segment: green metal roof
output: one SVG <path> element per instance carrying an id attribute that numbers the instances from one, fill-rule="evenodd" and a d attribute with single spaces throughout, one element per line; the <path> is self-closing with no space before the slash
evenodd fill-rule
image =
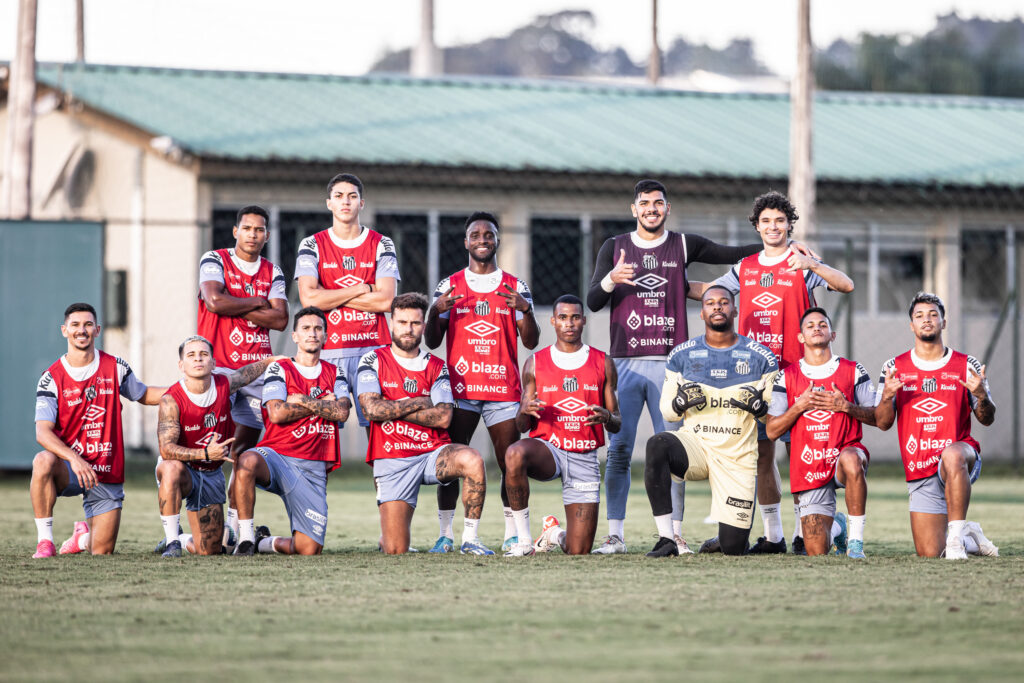
<path id="1" fill-rule="evenodd" d="M 572 82 L 453 77 L 421 80 L 398 76 L 339 77 L 335 76 L 183 70 L 119 66 L 43 64 L 38 69 L 39 82 L 65 90 L 87 104 L 154 134 L 170 136 L 184 149 L 202 157 L 244 160 L 469 166 L 515 171 L 530 170 L 780 179 L 788 174 L 789 103 L 786 95 L 696 93 L 644 87 L 604 86 Z M 1024 102 L 1007 99 L 837 93 L 818 93 L 815 108 L 815 162 L 819 180 L 895 183 L 1024 186 Z"/>

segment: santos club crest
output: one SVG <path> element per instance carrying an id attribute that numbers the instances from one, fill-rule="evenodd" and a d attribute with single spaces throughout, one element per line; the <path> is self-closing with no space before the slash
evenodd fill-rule
<path id="1" fill-rule="evenodd" d="M 642 259 L 642 263 L 645 268 L 650 270 L 657 269 L 658 263 L 656 256 L 653 254 L 648 253 L 643 255 Z"/>
<path id="2" fill-rule="evenodd" d="M 245 292 L 249 297 L 255 296 L 255 290 L 251 283 L 247 283 L 244 287 Z"/>
<path id="3" fill-rule="evenodd" d="M 324 393 L 323 389 L 319 386 L 315 386 L 310 390 L 309 394 L 312 398 L 316 399 Z"/>
<path id="4" fill-rule="evenodd" d="M 766 272 L 761 275 L 760 282 L 760 286 L 766 288 L 771 288 L 774 283 L 774 275 L 770 272 Z"/>
<path id="5" fill-rule="evenodd" d="M 418 388 L 418 384 L 415 378 L 408 377 L 403 380 L 403 389 L 408 393 L 412 394 L 417 392 Z"/>
<path id="6" fill-rule="evenodd" d="M 95 399 L 97 395 L 97 391 L 94 386 L 90 386 L 85 389 L 84 393 L 84 397 L 86 401 L 91 401 Z"/>
<path id="7" fill-rule="evenodd" d="M 356 266 L 356 262 L 354 257 L 350 255 L 345 255 L 342 260 L 342 265 L 344 269 L 349 270 L 353 270 Z"/>
<path id="8" fill-rule="evenodd" d="M 937 382 L 936 378 L 932 377 L 927 377 L 922 380 L 921 384 L 921 388 L 923 392 L 930 393 L 937 391 Z"/>
<path id="9" fill-rule="evenodd" d="M 490 306 L 488 300 L 482 299 L 475 304 L 474 311 L 476 315 L 480 316 L 484 316 L 489 315 L 490 311 Z"/>
<path id="10" fill-rule="evenodd" d="M 578 390 L 578 381 L 576 377 L 568 376 L 563 379 L 562 386 L 563 390 L 570 393 L 574 392 Z"/>
<path id="11" fill-rule="evenodd" d="M 213 413 L 207 413 L 204 417 L 203 423 L 205 428 L 212 428 L 216 427 L 217 421 L 216 415 Z"/>

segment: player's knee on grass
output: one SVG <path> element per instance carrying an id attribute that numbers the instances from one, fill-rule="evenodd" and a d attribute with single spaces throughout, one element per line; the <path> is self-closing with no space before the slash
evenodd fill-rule
<path id="1" fill-rule="evenodd" d="M 832 541 L 831 534 L 833 518 L 827 515 L 815 514 L 801 516 L 801 525 L 806 551 L 808 556 L 824 555 L 830 550 Z"/>
<path id="2" fill-rule="evenodd" d="M 646 448 L 645 473 L 645 484 L 652 507 L 652 511 L 655 516 L 670 514 L 672 509 L 671 496 L 671 475 L 683 478 L 688 468 L 688 458 L 681 442 L 675 436 L 664 432 L 655 435 L 648 440 Z"/>
<path id="3" fill-rule="evenodd" d="M 321 554 L 322 546 L 309 537 L 297 532 L 293 536 L 293 547 L 296 555 L 310 556 Z"/>
<path id="4" fill-rule="evenodd" d="M 722 553 L 726 555 L 743 555 L 747 553 L 750 532 L 749 528 L 741 528 L 719 522 L 719 541 Z"/>

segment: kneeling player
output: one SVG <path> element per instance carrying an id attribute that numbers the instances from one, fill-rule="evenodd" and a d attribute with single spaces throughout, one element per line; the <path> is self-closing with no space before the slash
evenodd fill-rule
<path id="1" fill-rule="evenodd" d="M 294 315 L 292 340 L 298 345 L 295 358 L 276 361 L 268 367 L 264 376 L 263 406 L 266 431 L 260 444 L 236 458 L 236 491 L 239 519 L 239 539 L 235 555 L 251 555 L 255 552 L 307 555 L 320 554 L 325 539 L 327 521 L 326 476 L 340 465 L 340 455 L 337 448 L 337 423 L 344 422 L 349 414 L 348 384 L 341 368 L 319 358 L 326 336 L 327 321 L 324 313 L 316 307 L 305 307 Z M 291 538 L 267 536 L 256 540 L 253 522 L 256 486 L 282 497 L 289 515 L 292 533 Z"/>
<path id="2" fill-rule="evenodd" d="M 998 548 L 985 537 L 979 524 L 965 520 L 972 488 L 981 470 L 980 445 L 971 435 L 971 412 L 985 427 L 993 423 L 995 412 L 983 366 L 975 358 L 948 348 L 943 344 L 942 331 L 946 326 L 944 305 L 937 295 L 921 292 L 916 295 L 910 306 L 911 329 L 915 336 L 914 348 L 886 362 L 879 380 L 879 400 L 875 410 L 877 426 L 885 432 L 897 421 L 899 444 L 909 489 L 911 527 L 917 555 L 936 558 L 944 553 L 947 559 L 966 559 L 969 552 L 992 556 L 998 555 Z"/>
<path id="3" fill-rule="evenodd" d="M 516 422 L 519 432 L 530 431 L 530 438 L 513 443 L 506 452 L 506 484 L 518 539 L 505 556 L 521 556 L 534 554 L 529 525 L 529 477 L 545 482 L 560 476 L 568 528 L 563 532 L 556 523 L 544 529 L 536 548 L 546 550 L 557 544 L 568 554 L 587 554 L 592 550 L 598 518 L 600 487 L 600 470 L 596 450 L 605 443 L 603 431 L 618 432 L 621 422 L 615 391 L 617 382 L 615 366 L 604 353 L 583 344 L 581 338 L 586 321 L 582 301 L 574 295 L 563 295 L 554 302 L 551 320 L 557 342 L 535 353 L 523 366 L 524 391 Z"/>
<path id="4" fill-rule="evenodd" d="M 660 537 L 648 557 L 662 557 L 680 554 L 673 539 L 670 486 L 673 478 L 689 481 L 709 480 L 712 493 L 711 515 L 719 524 L 719 536 L 714 545 L 727 555 L 741 555 L 747 552 L 754 503 L 757 468 L 757 421 L 763 419 L 769 407 L 765 398 L 778 372 L 776 357 L 766 347 L 735 332 L 736 309 L 733 294 L 722 286 L 712 285 L 702 295 L 701 319 L 705 322 L 705 334 L 675 347 L 668 357 L 660 407 L 665 420 L 674 421 L 684 418 L 684 425 L 676 431 L 656 434 L 648 441 L 645 468 L 645 484 Z"/>
<path id="5" fill-rule="evenodd" d="M 156 467 L 160 513 L 165 535 L 164 557 L 181 557 L 183 543 L 178 536 L 181 502 L 185 496 L 193 542 L 185 541 L 189 551 L 202 555 L 221 554 L 224 528 L 223 506 L 225 499 L 225 481 L 221 468 L 225 460 L 229 460 L 235 427 L 232 417 L 232 393 L 260 377 L 273 359 L 269 358 L 242 367 L 227 375 L 214 373 L 213 345 L 203 336 L 188 337 L 179 347 L 179 369 L 185 377 L 170 388 L 160 401 L 158 432 L 161 460 Z"/>
<path id="6" fill-rule="evenodd" d="M 866 476 L 869 455 L 862 443 L 862 423 L 874 425 L 874 396 L 869 377 L 860 364 L 833 355 L 830 346 L 835 337 L 828 314 L 822 309 L 814 306 L 803 313 L 797 338 L 804 346 L 804 358 L 782 370 L 775 383 L 767 426 L 767 436 L 773 440 L 790 430 L 792 441 L 790 471 L 791 492 L 798 497 L 805 548 L 808 555 L 820 555 L 828 552 L 835 536 L 837 549 L 852 558 L 863 559 L 863 535 L 867 489 Z M 844 540 L 842 514 L 836 516 L 836 488 L 844 488 L 849 521 L 849 541 Z"/>
<path id="7" fill-rule="evenodd" d="M 420 348 L 428 302 L 425 294 L 407 293 L 394 298 L 391 308 L 391 345 L 368 352 L 361 358 L 358 369 L 357 395 L 364 414 L 371 422 L 367 461 L 372 464 L 382 531 L 380 546 L 386 554 L 401 554 L 409 551 L 411 522 L 421 485 L 444 485 L 463 478 L 464 529 L 461 548 L 462 554 L 493 555 L 479 540 L 477 535 L 486 489 L 485 465 L 479 453 L 470 447 L 452 443 L 446 430 L 452 419 L 454 401 L 445 362 Z"/>

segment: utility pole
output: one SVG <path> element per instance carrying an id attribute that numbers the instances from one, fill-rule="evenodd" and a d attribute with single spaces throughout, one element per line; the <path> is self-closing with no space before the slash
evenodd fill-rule
<path id="1" fill-rule="evenodd" d="M 648 80 L 651 85 L 657 85 L 660 79 L 661 73 L 661 55 L 658 40 L 658 0 L 652 0 L 652 33 L 651 52 L 648 67 Z"/>
<path id="2" fill-rule="evenodd" d="M 789 184 L 789 197 L 798 209 L 803 240 L 809 237 L 813 240 L 817 234 L 815 176 L 813 164 L 813 147 L 812 138 L 813 124 L 812 107 L 814 88 L 812 57 L 813 48 L 810 29 L 810 0 L 798 0 L 798 22 L 797 68 L 791 87 L 790 169 Z"/>
<path id="3" fill-rule="evenodd" d="M 412 49 L 410 68 L 411 75 L 418 77 L 430 77 L 439 75 L 442 71 L 442 56 L 434 41 L 434 0 L 421 0 L 421 11 L 420 36 L 417 45 Z"/>
<path id="4" fill-rule="evenodd" d="M 31 218 L 31 181 L 34 104 L 35 96 L 35 55 L 37 12 L 37 0 L 19 0 L 17 42 L 10 73 L 8 100 L 8 121 L 3 180 L 0 190 L 0 214 L 15 220 Z"/>
<path id="5" fill-rule="evenodd" d="M 75 0 L 76 39 L 76 62 L 81 63 L 85 63 L 85 47 L 84 24 L 84 0 Z"/>

